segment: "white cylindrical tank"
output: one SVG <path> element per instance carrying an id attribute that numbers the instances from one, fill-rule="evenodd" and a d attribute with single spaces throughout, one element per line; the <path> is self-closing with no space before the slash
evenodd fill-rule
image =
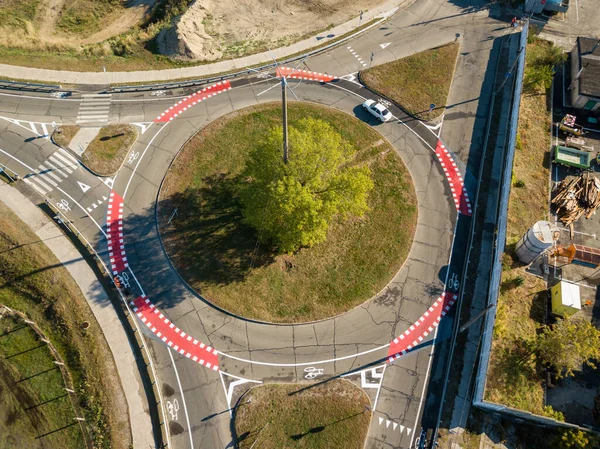
<path id="1" fill-rule="evenodd" d="M 551 224 L 546 221 L 537 221 L 519 241 L 516 246 L 516 254 L 520 261 L 525 264 L 529 264 L 552 245 L 553 241 L 553 236 Z"/>

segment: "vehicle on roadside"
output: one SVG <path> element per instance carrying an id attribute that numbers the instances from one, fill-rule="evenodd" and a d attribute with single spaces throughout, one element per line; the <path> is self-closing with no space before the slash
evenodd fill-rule
<path id="1" fill-rule="evenodd" d="M 390 111 L 384 106 L 382 104 L 370 99 L 368 99 L 362 104 L 363 108 L 377 118 L 382 122 L 387 122 L 393 117 Z"/>

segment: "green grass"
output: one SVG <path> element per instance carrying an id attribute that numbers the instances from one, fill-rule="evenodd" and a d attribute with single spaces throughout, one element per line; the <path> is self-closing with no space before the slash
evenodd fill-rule
<path id="1" fill-rule="evenodd" d="M 57 29 L 63 32 L 78 34 L 90 34 L 100 30 L 102 27 L 102 19 L 119 8 L 123 8 L 123 3 L 119 0 L 67 0 L 61 11 L 59 19 L 56 25 Z"/>
<path id="2" fill-rule="evenodd" d="M 371 405 L 369 399 L 361 389 L 347 381 L 338 379 L 320 385 L 312 386 L 305 384 L 268 385 L 255 387 L 243 396 L 235 412 L 235 428 L 239 449 L 248 449 L 252 447 L 264 449 L 298 448 L 325 449 L 335 448 L 358 449 L 363 447 L 371 417 L 371 413 L 366 407 Z"/>
<path id="3" fill-rule="evenodd" d="M 546 282 L 529 274 L 511 259 L 514 245 L 536 221 L 546 219 L 548 215 L 548 182 L 547 153 L 549 149 L 551 116 L 546 107 L 547 96 L 543 90 L 534 94 L 524 94 L 521 99 L 518 134 L 513 170 L 513 186 L 510 193 L 507 226 L 507 252 L 505 256 L 491 356 L 485 395 L 487 400 L 542 415 L 555 416 L 555 412 L 544 404 L 543 373 L 529 349 L 528 344 L 535 336 L 538 328 L 544 321 L 546 294 Z M 546 42 L 537 39 L 527 47 L 527 65 L 533 58 L 539 59 L 538 45 L 546 47 Z M 522 278 L 525 282 L 519 285 Z"/>
<path id="4" fill-rule="evenodd" d="M 294 255 L 275 255 L 258 237 L 252 229 L 242 223 L 241 209 L 236 194 L 236 177 L 243 169 L 249 152 L 256 142 L 261 141 L 270 128 L 280 123 L 280 109 L 278 105 L 264 105 L 237 112 L 210 124 L 190 140 L 176 159 L 168 174 L 160 195 L 161 233 L 167 252 L 184 278 L 208 300 L 229 311 L 249 318 L 277 322 L 309 321 L 333 316 L 357 306 L 380 291 L 398 271 L 410 249 L 417 216 L 416 198 L 408 171 L 393 148 L 375 131 L 357 119 L 329 108 L 301 103 L 290 103 L 289 108 L 289 122 L 292 127 L 301 117 L 310 116 L 329 122 L 356 150 L 356 161 L 370 165 L 375 186 L 368 201 L 371 210 L 361 219 L 352 219 L 345 222 L 333 221 L 325 243 L 302 249 Z M 176 207 L 179 215 L 168 226 L 165 221 Z M 293 158 L 293 141 L 289 151 Z"/>
<path id="5" fill-rule="evenodd" d="M 0 407 L 5 415 L 4 420 L 0 419 L 0 447 L 23 447 L 80 448 L 85 447 L 85 440 L 78 422 L 74 420 L 76 415 L 65 389 L 65 383 L 48 347 L 28 325 L 17 316 L 5 316 L 0 319 L 0 378 L 4 388 L 0 387 Z"/>
<path id="6" fill-rule="evenodd" d="M 419 53 L 388 63 L 383 64 L 360 72 L 361 81 L 370 88 L 399 105 L 409 113 L 423 120 L 429 120 L 439 116 L 444 112 L 453 76 L 459 48 L 459 44 L 453 43 L 444 46 L 432 49 Z M 436 108 L 429 113 L 430 104 L 435 104 Z"/>
<path id="7" fill-rule="evenodd" d="M 26 29 L 27 23 L 33 23 L 40 0 L 0 0 L 0 23 L 2 27 L 9 27 Z"/>
<path id="8" fill-rule="evenodd" d="M 53 140 L 59 145 L 64 148 L 67 148 L 73 138 L 79 131 L 81 127 L 77 125 L 61 125 L 52 135 Z"/>
<path id="9" fill-rule="evenodd" d="M 107 176 L 115 174 L 121 166 L 127 154 L 137 138 L 137 132 L 135 127 L 131 125 L 116 124 L 103 127 L 85 151 L 83 155 L 83 163 L 90 169 L 97 174 Z"/>
<path id="10" fill-rule="evenodd" d="M 89 432 L 97 448 L 128 448 L 131 438 L 126 404 L 112 356 L 102 333 L 78 287 L 68 273 L 39 238 L 0 201 L 0 303 L 26 314 L 31 320 L 35 321 L 57 350 L 66 365 L 73 380 L 86 420 Z M 84 331 L 80 325 L 86 320 L 90 326 Z M 23 372 L 23 376 L 37 370 L 32 367 L 30 371 Z M 33 351 L 31 355 L 40 356 Z"/>

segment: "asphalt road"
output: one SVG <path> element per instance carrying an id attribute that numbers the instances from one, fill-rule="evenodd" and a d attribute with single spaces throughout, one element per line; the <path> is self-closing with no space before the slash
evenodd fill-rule
<path id="1" fill-rule="evenodd" d="M 298 99 L 330 106 L 368 122 L 395 147 L 409 169 L 415 185 L 419 210 L 415 239 L 406 263 L 382 292 L 359 307 L 340 316 L 315 323 L 290 326 L 250 322 L 220 311 L 187 289 L 169 263 L 157 233 L 155 206 L 160 186 L 169 165 L 187 139 L 211 121 L 237 109 L 281 99 L 275 80 L 259 78 L 232 80 L 232 89 L 200 102 L 166 123 L 152 123 L 160 114 L 190 92 L 179 90 L 159 97 L 146 94 L 112 94 L 106 118 L 109 122 L 137 123 L 142 133 L 115 178 L 97 178 L 44 137 L 58 124 L 75 124 L 80 116 L 85 98 L 77 94 L 61 99 L 35 94 L 0 93 L 0 162 L 20 174 L 36 193 L 61 209 L 107 263 L 111 263 L 106 238 L 106 215 L 111 191 L 124 197 L 123 238 L 134 298 L 143 294 L 180 330 L 218 351 L 218 371 L 203 366 L 168 346 L 145 326 L 169 409 L 169 425 L 173 448 L 233 447 L 230 419 L 230 409 L 245 390 L 259 382 L 320 382 L 341 375 L 353 381 L 371 395 L 374 411 L 366 447 L 413 448 L 418 432 L 435 343 L 433 337 L 448 338 L 434 326 L 424 333 L 414 324 L 434 311 L 438 299 L 445 291 L 448 299 L 461 286 L 446 281 L 460 278 L 469 216 L 458 212 L 446 174 L 436 153 L 439 132 L 448 137 L 450 154 L 471 191 L 466 163 L 478 149 L 468 117 L 473 106 L 480 113 L 479 97 L 462 103 L 464 82 L 475 95 L 483 80 L 492 39 L 480 39 L 504 32 L 485 8 L 465 7 L 440 0 L 429 0 L 413 4 L 409 9 L 391 18 L 387 23 L 352 42 L 305 61 L 303 68 L 347 76 L 329 84 L 289 81 Z M 458 61 L 462 80 L 449 98 L 457 100 L 451 118 L 440 128 L 428 127 L 391 105 L 395 120 L 381 125 L 359 107 L 365 98 L 379 98 L 358 84 L 355 75 L 372 53 L 374 65 L 460 38 L 471 54 L 476 51 L 469 74 Z M 395 338 L 403 334 L 416 343 L 409 353 L 394 359 Z M 307 380 L 306 367 L 319 375 Z M 449 320 L 440 317 L 445 329 Z M 451 141 L 459 146 L 454 153 Z"/>

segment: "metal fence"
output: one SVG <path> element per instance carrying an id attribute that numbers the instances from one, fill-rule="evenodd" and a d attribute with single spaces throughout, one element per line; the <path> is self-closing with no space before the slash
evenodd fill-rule
<path id="1" fill-rule="evenodd" d="M 498 208 L 499 212 L 497 228 L 493 251 L 493 264 L 491 272 L 487 301 L 487 307 L 491 306 L 490 312 L 486 313 L 481 340 L 481 350 L 479 358 L 478 370 L 474 389 L 473 402 L 474 406 L 481 406 L 484 394 L 493 336 L 493 331 L 495 320 L 496 304 L 499 292 L 502 269 L 502 257 L 505 248 L 508 202 L 511 185 L 511 178 L 518 125 L 520 101 L 522 89 L 529 22 L 526 21 L 521 32 L 515 74 L 513 100 L 511 108 L 511 114 L 508 129 L 507 149 L 504 163 Z"/>

